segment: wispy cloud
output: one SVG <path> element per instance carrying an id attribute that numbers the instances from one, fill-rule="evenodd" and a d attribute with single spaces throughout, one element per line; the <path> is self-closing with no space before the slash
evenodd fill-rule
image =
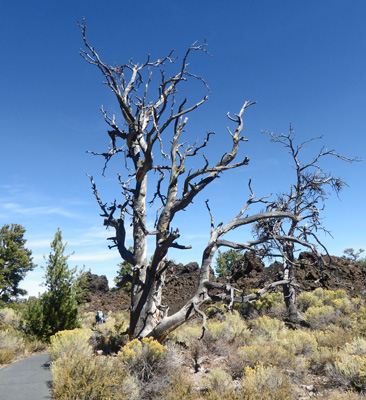
<path id="1" fill-rule="evenodd" d="M 4 210 L 7 214 L 12 213 L 19 215 L 30 215 L 34 216 L 39 215 L 57 215 L 70 218 L 73 218 L 77 216 L 77 214 L 69 211 L 61 207 L 43 206 L 28 207 L 24 207 L 22 204 L 10 202 L 4 203 L 0 203 L 0 209 Z"/>
<path id="2" fill-rule="evenodd" d="M 118 253 L 113 251 L 105 250 L 106 251 L 101 250 L 103 251 L 90 252 L 86 253 L 76 253 L 70 256 L 70 261 L 76 262 L 79 261 L 85 262 L 90 261 L 98 261 L 111 260 L 116 259 L 117 263 L 118 262 L 120 261 L 120 257 Z"/>
<path id="3" fill-rule="evenodd" d="M 31 248 L 29 249 L 40 248 L 50 247 L 51 240 L 47 239 L 31 240 L 33 239 L 29 240 L 28 239 L 26 247 Z"/>

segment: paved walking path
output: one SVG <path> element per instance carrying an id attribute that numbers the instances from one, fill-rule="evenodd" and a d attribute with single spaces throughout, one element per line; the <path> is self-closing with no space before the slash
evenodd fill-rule
<path id="1" fill-rule="evenodd" d="M 49 364 L 49 354 L 41 354 L 14 363 L 7 366 L 0 370 L 0 400 L 43 400 L 52 398 L 50 389 L 51 385 L 51 374 Z"/>

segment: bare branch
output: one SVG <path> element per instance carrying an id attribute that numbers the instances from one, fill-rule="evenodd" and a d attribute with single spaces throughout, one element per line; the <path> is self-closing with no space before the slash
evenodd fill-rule
<path id="1" fill-rule="evenodd" d="M 206 324 L 206 320 L 207 320 L 206 316 L 204 312 L 200 311 L 195 303 L 196 302 L 192 302 L 192 305 L 196 313 L 200 315 L 202 318 L 202 334 L 199 340 L 203 339 L 206 329 L 207 329 Z"/>

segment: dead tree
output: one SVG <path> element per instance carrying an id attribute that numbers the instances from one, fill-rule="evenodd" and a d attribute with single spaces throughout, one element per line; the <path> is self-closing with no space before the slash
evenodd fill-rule
<path id="1" fill-rule="evenodd" d="M 269 239 L 261 250 L 262 255 L 280 257 L 283 264 L 283 279 L 290 282 L 295 283 L 295 268 L 297 264 L 295 254 L 299 248 L 304 248 L 312 252 L 316 257 L 316 262 L 322 275 L 322 268 L 326 264 L 318 247 L 329 256 L 326 248 L 321 242 L 318 233 L 330 234 L 322 224 L 321 213 L 324 208 L 328 194 L 332 191 L 338 195 L 346 184 L 342 179 L 324 171 L 321 162 L 324 157 L 334 157 L 346 162 L 353 162 L 359 160 L 345 157 L 332 150 L 327 150 L 323 147 L 318 153 L 307 162 L 303 162 L 302 151 L 307 144 L 322 137 L 313 138 L 297 145 L 295 141 L 295 134 L 291 126 L 288 134 L 275 135 L 271 132 L 266 132 L 270 137 L 271 142 L 278 143 L 288 150 L 291 157 L 291 164 L 294 171 L 294 181 L 289 192 L 278 195 L 276 199 L 267 206 L 266 211 L 284 211 L 292 213 L 296 217 L 290 221 L 276 218 L 259 221 L 254 224 L 254 231 L 257 238 L 265 238 Z M 291 323 L 303 322 L 303 317 L 298 311 L 296 305 L 296 285 L 285 283 L 283 287 L 284 299 L 288 312 L 288 318 Z"/>
<path id="2" fill-rule="evenodd" d="M 287 219 L 298 222 L 302 217 L 287 211 L 271 210 L 243 217 L 252 203 L 264 202 L 264 198 L 256 200 L 253 192 L 239 214 L 228 223 L 214 227 L 213 217 L 207 205 L 212 222 L 210 239 L 203 253 L 199 280 L 196 294 L 177 312 L 170 316 L 168 307 L 162 304 L 162 290 L 168 265 L 167 257 L 169 249 L 186 249 L 191 247 L 178 243 L 179 230 L 173 226 L 176 214 L 187 209 L 197 195 L 226 171 L 245 166 L 250 162 L 247 156 L 235 163 L 240 143 L 248 140 L 242 135 L 244 111 L 254 102 L 245 102 L 235 117 L 227 116 L 234 127 L 233 131 L 228 128 L 228 149 L 212 166 L 203 153 L 210 140 L 212 132 L 207 133 L 201 144 L 189 144 L 182 139 L 186 134 L 188 115 L 205 103 L 209 97 L 205 96 L 200 100 L 190 104 L 187 99 L 179 100 L 178 90 L 187 80 L 196 80 L 208 88 L 206 82 L 188 69 L 188 59 L 194 51 L 207 53 L 205 44 L 199 45 L 195 43 L 189 47 L 181 61 L 173 58 L 173 52 L 163 59 L 151 62 L 150 55 L 144 63 L 137 64 L 130 61 L 126 64 L 111 66 L 103 62 L 95 50 L 87 41 L 85 23 L 80 24 L 85 49 L 80 52 L 86 61 L 99 69 L 105 79 L 105 83 L 117 99 L 120 111 L 119 123 L 114 115 L 110 115 L 102 108 L 104 118 L 109 127 L 110 146 L 105 153 L 91 153 L 105 158 L 104 171 L 111 158 L 121 154 L 125 158 L 118 179 L 122 192 L 122 202 L 113 201 L 108 205 L 102 201 L 92 176 L 90 181 L 104 221 L 104 225 L 114 229 L 115 235 L 110 239 L 123 259 L 133 266 L 133 274 L 124 278 L 132 283 L 129 334 L 131 338 L 152 336 L 161 341 L 172 331 L 196 314 L 201 315 L 205 327 L 205 316 L 199 308 L 203 303 L 220 300 L 231 304 L 235 301 L 251 301 L 272 288 L 285 282 L 274 283 L 255 294 L 244 297 L 240 296 L 231 285 L 220 285 L 210 281 L 210 266 L 216 251 L 222 246 L 241 249 L 249 249 L 268 240 L 266 237 L 240 244 L 223 240 L 225 234 L 242 226 L 270 219 Z M 156 185 L 150 204 L 157 202 L 155 229 L 149 230 L 146 225 L 147 203 L 147 180 Z M 147 239 L 149 235 L 155 236 L 155 244 L 151 261 L 147 261 Z M 133 244 L 131 251 L 126 245 L 126 225 L 131 222 L 133 229 L 132 236 Z M 202 168 L 189 169 L 189 160 L 202 154 Z M 154 71 L 160 72 L 160 80 L 156 93 L 151 90 Z M 166 77 L 167 66 L 178 66 L 176 73 Z M 164 146 L 169 146 L 169 152 L 165 153 Z M 160 176 L 154 182 L 154 174 Z"/>

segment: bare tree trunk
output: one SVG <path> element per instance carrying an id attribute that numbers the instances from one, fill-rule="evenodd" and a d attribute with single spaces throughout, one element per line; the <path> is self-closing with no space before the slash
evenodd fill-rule
<path id="1" fill-rule="evenodd" d="M 303 168 L 297 158 L 298 149 L 293 147 L 291 134 L 272 138 L 289 148 L 295 161 L 298 178 L 297 184 L 291 187 L 290 194 L 273 202 L 255 198 L 249 183 L 251 196 L 237 216 L 225 225 L 221 224 L 214 228 L 213 217 L 207 204 L 211 219 L 211 236 L 203 254 L 199 281 L 196 293 L 176 314 L 169 315 L 167 306 L 162 304 L 162 290 L 168 265 L 167 259 L 169 248 L 186 249 L 191 247 L 177 243 L 180 231 L 172 226 L 176 214 L 187 209 L 199 193 L 226 171 L 248 165 L 250 159 L 246 156 L 235 162 L 240 143 L 248 141 L 242 134 L 244 111 L 255 102 L 246 101 L 238 113 L 233 117 L 227 114 L 228 119 L 236 126 L 234 132 L 227 126 L 230 143 L 215 163 L 210 163 L 203 152 L 214 132 L 208 132 L 200 144 L 190 143 L 187 128 L 188 115 L 209 100 L 207 95 L 193 103 L 178 96 L 178 88 L 191 79 L 199 80 L 208 90 L 205 80 L 189 70 L 188 58 L 192 52 L 207 53 L 206 42 L 200 45 L 193 43 L 182 58 L 174 75 L 166 76 L 165 65 L 177 62 L 171 52 L 165 58 L 151 61 L 149 55 L 142 65 L 131 60 L 127 64 L 111 66 L 103 62 L 86 38 L 86 26 L 84 21 L 80 25 L 86 50 L 81 50 L 82 57 L 102 73 L 106 84 L 115 96 L 121 112 L 118 120 L 122 121 L 119 128 L 114 114 L 110 115 L 101 108 L 104 119 L 109 127 L 108 134 L 110 141 L 108 151 L 100 153 L 90 152 L 105 158 L 103 174 L 110 159 L 117 154 L 124 155 L 124 164 L 118 177 L 122 195 L 119 203 L 115 200 L 109 206 L 101 200 L 92 176 L 90 178 L 93 191 L 104 218 L 104 225 L 115 229 L 115 236 L 109 238 L 124 260 L 133 266 L 133 273 L 125 278 L 132 283 L 129 334 L 131 339 L 152 336 L 161 341 L 170 332 L 196 314 L 202 316 L 204 332 L 206 317 L 199 308 L 204 302 L 227 301 L 230 307 L 234 301 L 242 302 L 253 301 L 272 288 L 282 285 L 290 319 L 299 319 L 295 303 L 296 295 L 293 285 L 294 272 L 293 244 L 310 247 L 316 253 L 315 245 L 308 244 L 309 233 L 319 242 L 311 230 L 319 225 L 317 202 L 323 195 L 321 185 L 330 184 L 340 189 L 342 181 L 328 176 L 317 169 L 313 175 L 303 174 L 304 168 L 313 168 L 320 157 L 330 154 L 345 159 L 332 152 L 322 152 Z M 235 289 L 230 285 L 210 282 L 210 267 L 216 251 L 220 246 L 240 250 L 251 250 L 274 241 L 281 252 L 283 243 L 289 243 L 284 258 L 284 280 L 271 284 L 256 293 L 245 296 L 235 296 Z M 221 239 L 225 234 L 241 226 L 259 223 L 259 239 L 241 243 L 232 242 Z M 159 180 L 153 179 L 155 187 L 150 205 L 160 202 L 155 210 L 155 231 L 148 231 L 146 224 L 146 210 L 148 176 L 160 174 Z M 133 236 L 133 249 L 126 248 L 126 215 L 132 218 Z M 267 204 L 267 211 L 248 216 L 247 211 L 252 203 Z M 147 259 L 147 239 L 150 234 L 156 237 L 155 246 L 150 264 Z M 158 90 L 150 90 L 154 69 L 159 75 Z M 291 221 L 291 230 L 287 235 L 282 225 L 283 220 Z M 311 222 L 310 227 L 298 225 L 305 217 Z M 201 167 L 190 158 L 201 157 Z M 211 295 L 211 289 L 221 290 L 220 294 Z M 121 215 L 114 217 L 118 209 Z M 166 154 L 164 146 L 170 147 Z"/>
<path id="2" fill-rule="evenodd" d="M 291 326 L 295 326 L 302 323 L 305 323 L 305 320 L 303 316 L 298 310 L 296 304 L 295 274 L 295 261 L 293 253 L 293 243 L 286 243 L 285 245 L 284 254 L 285 256 L 283 260 L 283 279 L 288 282 L 283 285 L 284 300 L 287 310 L 287 316 L 286 320 Z"/>
<path id="3" fill-rule="evenodd" d="M 288 317 L 289 321 L 294 322 L 298 321 L 298 313 L 296 305 L 296 292 L 294 287 L 290 284 L 284 284 L 283 287 L 284 301 L 287 309 Z M 284 260 L 283 267 L 283 278 L 284 280 L 292 282 L 294 277 L 294 270 L 293 266 L 286 260 Z"/>

